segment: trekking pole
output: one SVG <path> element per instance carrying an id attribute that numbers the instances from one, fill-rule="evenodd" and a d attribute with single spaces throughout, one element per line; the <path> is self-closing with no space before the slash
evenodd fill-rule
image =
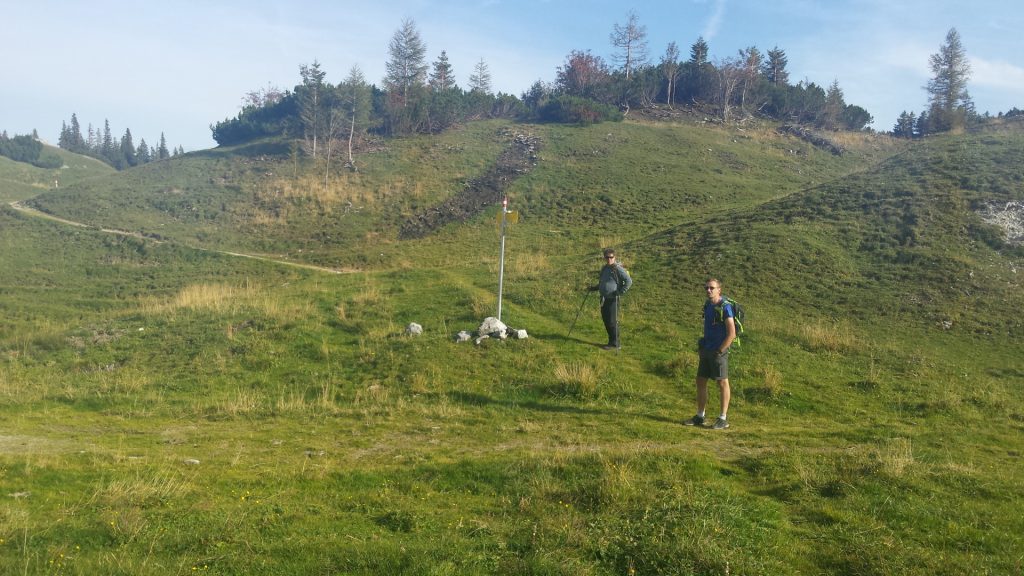
<path id="1" fill-rule="evenodd" d="M 572 323 L 568 332 L 567 337 L 569 337 L 578 319 L 591 292 L 587 291 L 575 317 Z"/>

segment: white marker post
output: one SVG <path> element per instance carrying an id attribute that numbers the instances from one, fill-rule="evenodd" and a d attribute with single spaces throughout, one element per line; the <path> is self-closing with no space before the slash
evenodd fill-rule
<path id="1" fill-rule="evenodd" d="M 501 239 L 501 244 L 499 274 L 498 307 L 497 305 L 497 319 L 501 321 L 502 307 L 503 279 L 504 275 L 505 234 L 507 224 L 518 222 L 518 213 L 513 211 L 508 211 L 508 199 L 507 196 L 503 198 L 501 212 L 499 216 Z"/>

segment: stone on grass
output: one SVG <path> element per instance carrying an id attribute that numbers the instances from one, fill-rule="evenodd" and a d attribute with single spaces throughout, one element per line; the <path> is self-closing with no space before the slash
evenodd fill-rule
<path id="1" fill-rule="evenodd" d="M 405 330 L 406 335 L 415 336 L 420 336 L 423 332 L 423 327 L 416 323 L 410 323 Z"/>
<path id="2" fill-rule="evenodd" d="M 495 317 L 486 317 L 478 329 L 478 334 L 481 336 L 490 336 L 505 339 L 506 337 L 507 326 Z"/>

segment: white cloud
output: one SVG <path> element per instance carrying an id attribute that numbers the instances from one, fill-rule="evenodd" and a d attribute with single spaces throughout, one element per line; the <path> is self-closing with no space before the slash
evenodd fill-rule
<path id="1" fill-rule="evenodd" d="M 978 58 L 970 58 L 970 64 L 972 71 L 971 84 L 1002 90 L 1006 90 L 1024 97 L 1024 68 L 1010 63 L 999 61 L 994 61 Z"/>
<path id="2" fill-rule="evenodd" d="M 718 33 L 722 23 L 726 10 L 726 0 L 713 0 L 713 10 L 704 28 L 703 36 L 705 40 L 710 42 Z"/>

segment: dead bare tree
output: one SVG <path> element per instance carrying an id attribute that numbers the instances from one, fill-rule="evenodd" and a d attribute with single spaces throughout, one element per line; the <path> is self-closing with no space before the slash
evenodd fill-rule
<path id="1" fill-rule="evenodd" d="M 744 78 L 745 70 L 744 64 L 738 60 L 726 58 L 719 61 L 714 65 L 718 73 L 718 95 L 723 121 L 726 122 L 730 121 L 731 110 L 735 92 L 737 88 Z"/>
<path id="2" fill-rule="evenodd" d="M 353 153 L 353 149 L 357 136 L 368 122 L 372 105 L 371 89 L 358 65 L 354 65 L 351 69 L 348 76 L 339 87 L 340 97 L 348 115 L 348 156 L 347 167 L 353 171 L 357 171 Z"/>
<path id="3" fill-rule="evenodd" d="M 647 34 L 646 27 L 639 24 L 639 19 L 635 11 L 630 11 L 627 16 L 627 22 L 623 27 L 616 23 L 610 36 L 610 41 L 613 47 L 619 49 L 619 53 L 614 56 L 613 61 L 622 63 L 626 80 L 630 78 L 632 70 L 643 66 L 647 61 Z"/>
<path id="4" fill-rule="evenodd" d="M 672 107 L 674 103 L 676 83 L 678 81 L 680 70 L 680 52 L 674 40 L 668 44 L 666 51 L 662 58 L 661 67 L 663 75 L 667 83 L 666 98 L 666 104 Z"/>

